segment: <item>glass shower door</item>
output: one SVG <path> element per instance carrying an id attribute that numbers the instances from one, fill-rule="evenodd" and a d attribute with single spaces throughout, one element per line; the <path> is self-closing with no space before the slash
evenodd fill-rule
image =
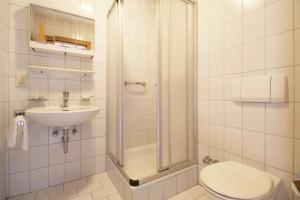
<path id="1" fill-rule="evenodd" d="M 157 170 L 156 163 L 156 150 L 157 130 L 156 126 L 157 116 L 157 67 L 158 69 L 157 60 L 157 46 L 158 42 L 157 31 L 157 0 L 146 1 L 140 1 L 124 0 L 122 6 L 124 10 L 123 21 L 124 26 L 123 33 L 123 68 L 123 121 L 124 127 L 123 131 L 124 137 L 124 147 L 123 151 L 124 159 L 124 170 L 131 179 L 138 180 L 156 174 Z"/>
<path id="2" fill-rule="evenodd" d="M 196 12 L 195 4 L 187 0 L 164 0 L 162 3 L 162 10 L 161 14 L 162 18 L 161 51 L 160 82 L 160 113 L 161 117 L 160 125 L 161 139 L 160 144 L 161 154 L 159 170 L 163 170 L 181 163 L 194 160 L 196 156 L 194 141 L 197 141 L 196 135 L 197 129 L 197 77 L 195 53 L 196 49 L 196 31 L 195 27 L 196 23 Z"/>
<path id="3" fill-rule="evenodd" d="M 197 155 L 197 73 L 196 58 L 196 4 L 191 0 L 154 0 L 146 1 L 118 0 L 114 4 L 109 12 L 107 20 L 108 30 L 107 87 L 107 105 L 108 155 L 133 185 L 141 184 L 196 163 Z"/>
<path id="4" fill-rule="evenodd" d="M 118 2 L 115 2 L 111 8 L 108 14 L 107 19 L 107 41 L 108 45 L 107 50 L 107 65 L 108 63 L 107 71 L 107 75 L 108 79 L 107 84 L 107 112 L 108 120 L 107 118 L 108 141 L 108 152 L 114 160 L 115 162 L 120 163 L 122 162 L 122 153 L 119 151 L 123 149 L 120 145 L 120 137 L 122 129 L 122 125 L 120 116 L 121 108 L 121 67 L 120 49 L 119 34 L 119 21 Z"/>

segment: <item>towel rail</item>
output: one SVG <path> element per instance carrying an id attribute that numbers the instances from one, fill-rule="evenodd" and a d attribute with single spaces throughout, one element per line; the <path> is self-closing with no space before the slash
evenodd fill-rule
<path id="1" fill-rule="evenodd" d="M 140 82 L 128 81 L 124 81 L 124 84 L 125 86 L 130 85 L 139 85 L 145 87 L 146 87 L 146 82 Z"/>

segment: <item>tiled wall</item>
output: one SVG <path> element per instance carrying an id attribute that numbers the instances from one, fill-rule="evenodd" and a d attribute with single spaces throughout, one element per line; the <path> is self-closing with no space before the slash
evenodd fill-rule
<path id="1" fill-rule="evenodd" d="M 199 163 L 205 155 L 209 155 L 214 159 L 221 160 L 236 160 L 272 173 L 283 178 L 290 200 L 293 195 L 290 189 L 290 184 L 294 177 L 300 170 L 300 128 L 299 124 L 300 116 L 300 42 L 300 0 L 199 0 L 199 39 L 198 43 L 199 83 Z M 279 104 L 261 103 L 236 103 L 231 100 L 231 80 L 236 77 L 245 77 L 271 74 L 285 74 L 288 79 L 288 102 Z"/>
<path id="2" fill-rule="evenodd" d="M 8 0 L 0 0 L 0 114 L 0 171 L 0 180 L 2 180 L 0 186 L 0 200 L 5 199 L 6 195 L 6 182 L 5 184 L 6 176 L 7 152 L 6 149 L 6 135 L 8 127 L 8 41 L 8 13 L 9 15 L 8 8 Z"/>
<path id="3" fill-rule="evenodd" d="M 124 64 L 123 70 L 124 81 L 142 82 L 146 82 L 146 87 L 131 85 L 126 86 L 124 90 L 124 117 L 125 139 L 125 148 L 130 148 L 150 144 L 156 142 L 156 88 L 157 66 L 157 43 L 156 20 L 156 0 L 139 1 L 135 0 L 124 0 L 124 50 L 123 54 Z"/>
<path id="4" fill-rule="evenodd" d="M 61 139 L 61 135 L 57 137 L 52 137 L 52 128 L 31 123 L 29 128 L 30 148 L 28 151 L 21 151 L 19 142 L 16 147 L 8 150 L 8 195 L 13 196 L 24 193 L 55 185 L 97 173 L 105 171 L 106 131 L 105 107 L 106 101 L 106 78 L 105 66 L 106 58 L 106 13 L 110 1 L 102 0 L 73 0 L 61 2 L 57 1 L 56 5 L 63 6 L 68 9 L 73 8 L 94 14 L 96 23 L 95 32 L 95 55 L 93 59 L 86 59 L 74 57 L 69 57 L 52 54 L 45 54 L 33 52 L 28 46 L 28 0 L 10 0 L 9 5 L 9 53 L 8 57 L 9 71 L 9 124 L 12 126 L 14 110 L 19 109 L 24 109 L 34 105 L 28 101 L 29 97 L 35 95 L 42 95 L 48 97 L 49 101 L 45 102 L 45 105 L 60 105 L 62 102 L 62 92 L 66 90 L 70 92 L 70 104 L 80 104 L 81 96 L 94 96 L 89 104 L 94 104 L 100 108 L 100 112 L 93 120 L 78 126 L 79 134 L 71 136 L 69 144 L 69 152 L 64 154 Z M 56 67 L 74 68 L 83 69 L 92 69 L 92 66 L 96 72 L 93 78 L 75 79 L 62 79 L 30 73 L 30 78 L 26 87 L 20 88 L 15 86 L 15 76 L 17 72 L 23 71 L 27 71 L 26 66 L 29 64 Z"/>

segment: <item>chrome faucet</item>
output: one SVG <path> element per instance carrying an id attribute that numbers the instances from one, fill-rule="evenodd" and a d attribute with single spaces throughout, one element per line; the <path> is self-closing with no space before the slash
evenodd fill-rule
<path id="1" fill-rule="evenodd" d="M 69 109 L 68 110 L 69 104 L 69 92 L 65 91 L 64 93 L 63 91 L 63 103 L 62 108 L 63 106 L 63 111 L 68 111 Z"/>

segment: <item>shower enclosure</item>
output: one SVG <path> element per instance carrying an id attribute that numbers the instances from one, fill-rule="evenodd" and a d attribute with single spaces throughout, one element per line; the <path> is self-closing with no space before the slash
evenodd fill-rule
<path id="1" fill-rule="evenodd" d="M 107 146 L 107 154 L 110 159 L 132 186 L 137 186 L 179 170 L 197 164 L 197 24 L 197 6 L 194 0 L 119 0 L 114 2 L 107 15 L 107 133 L 108 137 Z"/>

